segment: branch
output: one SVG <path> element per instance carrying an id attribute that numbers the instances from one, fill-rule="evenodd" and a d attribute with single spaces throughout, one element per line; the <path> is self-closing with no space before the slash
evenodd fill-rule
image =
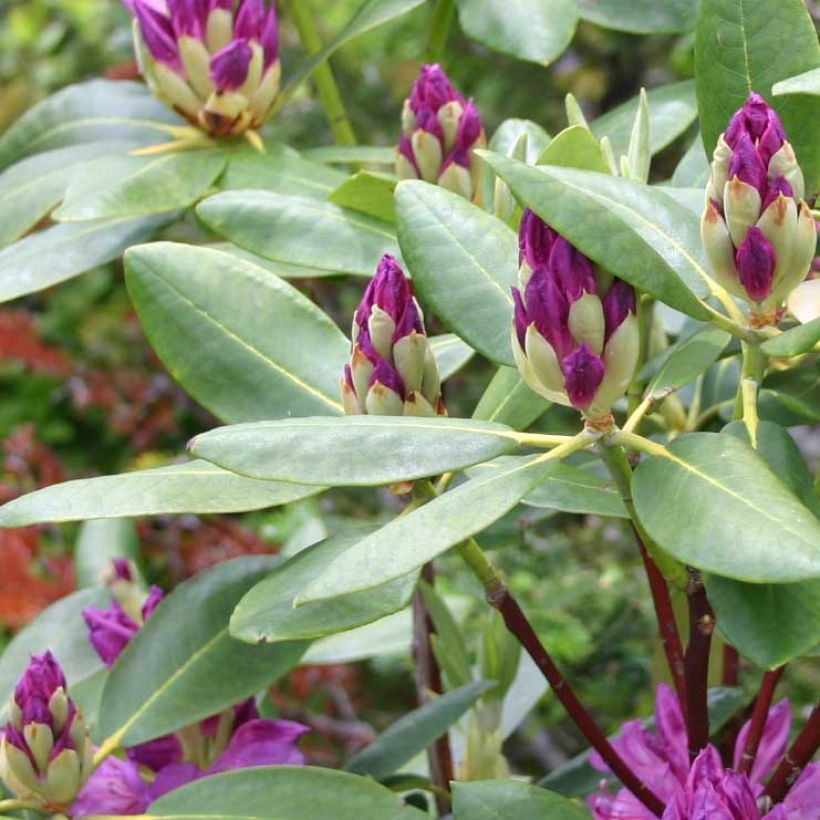
<path id="1" fill-rule="evenodd" d="M 699 574 L 694 570 L 690 570 L 690 577 L 687 593 L 689 609 L 689 641 L 685 655 L 686 683 L 686 707 L 685 711 L 690 761 L 693 761 L 698 754 L 709 742 L 709 721 L 707 705 L 708 677 L 708 667 L 711 639 L 715 624 L 715 619 Z"/>
<path id="2" fill-rule="evenodd" d="M 809 763 L 820 745 L 820 705 L 814 707 L 808 721 L 778 766 L 764 790 L 764 794 L 769 796 L 773 803 L 781 802 L 799 776 L 804 767 Z"/>
<path id="3" fill-rule="evenodd" d="M 726 643 L 723 647 L 723 654 L 722 663 L 723 667 L 722 674 L 722 685 L 728 687 L 736 687 L 739 683 L 739 677 L 740 657 L 738 651 L 730 644 Z"/>
<path id="4" fill-rule="evenodd" d="M 768 717 L 770 707 L 774 694 L 775 689 L 779 681 L 785 667 L 780 665 L 777 669 L 768 671 L 764 674 L 758 696 L 755 702 L 754 709 L 752 714 L 750 728 L 738 767 L 738 773 L 747 774 L 751 772 Z"/>

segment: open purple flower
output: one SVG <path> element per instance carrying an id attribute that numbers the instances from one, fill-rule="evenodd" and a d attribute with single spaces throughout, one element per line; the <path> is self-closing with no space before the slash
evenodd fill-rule
<path id="1" fill-rule="evenodd" d="M 464 99 L 438 64 L 422 66 L 409 98 L 405 101 L 402 118 L 402 135 L 397 149 L 396 170 L 400 179 L 419 179 L 438 184 L 471 200 L 477 200 L 480 194 L 478 159 L 473 156 L 474 149 L 486 143 L 481 117 L 473 101 Z"/>
<path id="2" fill-rule="evenodd" d="M 274 4 L 265 0 L 160 0 L 123 0 L 136 18 L 137 53 L 142 71 L 157 96 L 197 126 L 215 136 L 233 136 L 259 127 L 270 111 L 279 91 L 281 74 L 277 15 Z"/>
<path id="3" fill-rule="evenodd" d="M 353 319 L 351 357 L 342 378 L 342 398 L 346 413 L 354 414 L 433 416 L 446 414 L 441 398 L 438 368 L 425 331 L 422 312 L 413 295 L 412 287 L 394 256 L 386 255 L 380 261 L 376 274 L 369 284 Z"/>
<path id="4" fill-rule="evenodd" d="M 624 393 L 635 369 L 638 352 L 638 329 L 636 317 L 636 297 L 631 285 L 599 274 L 591 261 L 527 208 L 522 217 L 519 235 L 519 288 L 513 288 L 514 308 L 512 339 L 513 352 L 520 372 L 532 389 L 550 400 L 582 410 L 589 420 L 607 418 L 612 403 Z"/>

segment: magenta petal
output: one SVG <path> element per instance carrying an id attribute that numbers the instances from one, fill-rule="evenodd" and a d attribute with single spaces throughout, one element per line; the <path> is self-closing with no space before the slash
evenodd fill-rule
<path id="1" fill-rule="evenodd" d="M 234 91 L 240 88 L 246 81 L 253 52 L 248 42 L 242 39 L 236 39 L 213 55 L 210 62 L 210 75 L 217 92 Z"/>
<path id="2" fill-rule="evenodd" d="M 784 816 L 791 820 L 820 817 L 820 763 L 810 763 L 803 771 L 789 791 L 781 805 L 785 810 Z"/>
<path id="3" fill-rule="evenodd" d="M 788 740 L 791 727 L 791 710 L 789 700 L 785 698 L 770 709 L 755 759 L 750 778 L 757 794 L 762 792 L 764 783 L 769 773 L 784 754 Z M 738 769 L 750 728 L 750 721 L 747 721 L 739 732 L 735 745 L 733 767 Z"/>
<path id="4" fill-rule="evenodd" d="M 689 769 L 688 744 L 686 727 L 679 701 L 676 692 L 666 684 L 662 683 L 657 686 L 656 697 L 656 725 L 660 739 L 675 776 L 681 783 L 685 782 Z"/>
<path id="5" fill-rule="evenodd" d="M 519 230 L 519 264 L 525 260 L 532 270 L 539 266 L 548 264 L 550 252 L 557 235 L 551 228 L 532 211 L 528 208 L 523 212 Z"/>
<path id="6" fill-rule="evenodd" d="M 170 19 L 155 8 L 146 0 L 134 0 L 134 12 L 138 21 L 144 42 L 153 58 L 176 69 L 180 67 L 179 53 L 174 32 Z"/>
<path id="7" fill-rule="evenodd" d="M 130 561 L 123 558 L 116 558 L 118 559 L 113 559 L 112 564 L 114 575 L 114 580 L 120 580 L 128 582 L 132 582 L 134 580 Z"/>
<path id="8" fill-rule="evenodd" d="M 264 0 L 241 0 L 235 19 L 234 28 L 234 37 L 260 40 L 266 23 L 266 10 Z"/>
<path id="9" fill-rule="evenodd" d="M 377 362 L 369 382 L 370 387 L 378 383 L 391 390 L 403 398 L 405 397 L 404 383 L 399 373 L 389 363 L 382 359 Z"/>
<path id="10" fill-rule="evenodd" d="M 175 734 L 170 734 L 127 749 L 127 754 L 129 759 L 156 772 L 169 765 L 180 762 L 182 755 L 182 747 L 179 740 Z"/>
<path id="11" fill-rule="evenodd" d="M 742 181 L 756 188 L 760 194 L 761 198 L 765 197 L 767 181 L 767 170 L 756 148 L 748 134 L 743 134 L 739 139 L 731 157 L 728 169 L 728 176 L 730 180 L 737 177 Z"/>
<path id="12" fill-rule="evenodd" d="M 534 269 L 525 288 L 524 299 L 529 320 L 534 323 L 537 330 L 553 347 L 560 359 L 571 351 L 573 342 L 567 326 L 569 308 L 569 304 L 559 284 L 547 266 L 539 266 Z"/>
<path id="13" fill-rule="evenodd" d="M 456 147 L 465 152 L 469 151 L 477 141 L 482 131 L 483 127 L 481 117 L 475 104 L 471 98 L 467 103 L 459 122 L 455 142 Z"/>
<path id="14" fill-rule="evenodd" d="M 137 764 L 129 760 L 124 760 L 114 757 L 108 757 L 94 772 L 79 794 L 71 809 L 71 816 L 80 817 L 99 815 L 131 815 L 142 814 L 150 803 L 147 786 L 140 777 Z"/>
<path id="15" fill-rule="evenodd" d="M 462 98 L 454 88 L 446 74 L 438 64 L 422 65 L 418 77 L 412 90 L 410 100 L 412 110 L 417 114 L 425 107 L 435 112 L 446 103 L 457 100 L 461 102 Z"/>
<path id="16" fill-rule="evenodd" d="M 153 584 L 149 590 L 147 597 L 143 604 L 141 612 L 144 623 L 151 615 L 164 598 L 164 594 L 163 590 Z"/>
<path id="17" fill-rule="evenodd" d="M 525 349 L 526 333 L 529 322 L 526 309 L 520 292 L 518 288 L 511 287 L 514 303 L 514 319 L 517 338 L 522 350 Z"/>
<path id="18" fill-rule="evenodd" d="M 130 641 L 139 630 L 139 625 L 127 614 L 118 601 L 112 600 L 111 606 L 106 610 L 90 607 L 85 608 L 82 612 L 83 617 L 89 630 L 89 640 L 100 658 L 107 666 L 111 667 Z"/>
<path id="19" fill-rule="evenodd" d="M 565 388 L 572 405 L 578 409 L 585 409 L 591 404 L 596 392 L 602 381 L 605 374 L 605 366 L 601 358 L 594 353 L 585 341 L 578 349 L 563 359 L 561 363 L 561 368 L 565 378 Z"/>
<path id="20" fill-rule="evenodd" d="M 553 241 L 549 257 L 549 266 L 553 275 L 559 283 L 569 303 L 573 303 L 585 293 L 597 293 L 597 286 L 593 266 L 590 260 L 573 246 L 563 237 L 559 235 Z"/>
<path id="21" fill-rule="evenodd" d="M 610 288 L 603 300 L 603 309 L 605 321 L 605 337 L 607 341 L 623 322 L 630 313 L 634 315 L 636 311 L 636 297 L 635 292 L 631 285 L 621 280 L 616 280 Z"/>
<path id="22" fill-rule="evenodd" d="M 226 750 L 208 770 L 208 775 L 233 769 L 270 765 L 304 765 L 304 757 L 297 744 L 300 737 L 310 731 L 309 727 L 291 721 L 258 719 L 246 723 L 235 732 Z"/>
<path id="23" fill-rule="evenodd" d="M 788 197 L 793 197 L 794 193 L 791 185 L 783 176 L 779 176 L 767 187 L 767 192 L 762 204 L 761 211 L 765 209 L 782 194 Z"/>
<path id="24" fill-rule="evenodd" d="M 748 230 L 745 238 L 736 251 L 735 261 L 739 279 L 751 299 L 755 301 L 764 301 L 772 291 L 774 270 L 776 262 L 775 250 L 760 228 L 753 226 Z"/>
<path id="25" fill-rule="evenodd" d="M 206 775 L 196 764 L 188 762 L 170 764 L 162 769 L 151 784 L 147 788 L 147 792 L 149 803 L 154 801 L 166 794 Z"/>

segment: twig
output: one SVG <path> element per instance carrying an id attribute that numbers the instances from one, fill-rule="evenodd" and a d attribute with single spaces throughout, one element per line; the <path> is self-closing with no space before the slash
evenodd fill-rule
<path id="1" fill-rule="evenodd" d="M 694 759 L 709 742 L 709 721 L 707 705 L 708 677 L 708 665 L 712 634 L 715 626 L 715 619 L 699 574 L 696 570 L 691 570 L 687 594 L 689 609 L 689 641 L 685 655 L 686 683 L 686 720 L 690 761 Z"/>
<path id="2" fill-rule="evenodd" d="M 759 693 L 755 702 L 754 709 L 752 714 L 750 728 L 738 767 L 739 773 L 748 774 L 752 769 L 766 724 L 775 689 L 784 670 L 784 665 L 774 670 L 767 671 L 763 677 Z"/>
<path id="3" fill-rule="evenodd" d="M 820 705 L 814 707 L 808 721 L 788 751 L 784 756 L 765 788 L 764 793 L 770 797 L 773 803 L 781 802 L 804 768 L 810 761 L 820 745 Z"/>
<path id="4" fill-rule="evenodd" d="M 722 685 L 728 687 L 735 687 L 739 685 L 739 678 L 740 656 L 736 649 L 731 645 L 726 643 L 723 648 L 722 667 Z"/>

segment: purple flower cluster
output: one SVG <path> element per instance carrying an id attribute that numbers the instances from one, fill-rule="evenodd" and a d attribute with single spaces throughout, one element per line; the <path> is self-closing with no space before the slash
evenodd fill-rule
<path id="1" fill-rule="evenodd" d="M 419 179 L 438 184 L 474 201 L 479 195 L 477 158 L 473 157 L 473 149 L 485 145 L 485 136 L 481 117 L 473 101 L 465 99 L 453 86 L 446 74 L 437 64 L 422 66 L 410 97 L 405 101 L 402 119 L 402 134 L 397 151 L 396 170 L 400 179 Z"/>
<path id="2" fill-rule="evenodd" d="M 273 5 L 263 0 L 123 0 L 138 21 L 138 54 L 143 72 L 158 96 L 197 126 L 216 136 L 236 135 L 259 126 L 268 114 L 279 91 L 281 76 L 277 14 Z"/>
<path id="3" fill-rule="evenodd" d="M 424 329 L 423 315 L 413 295 L 412 287 L 394 256 L 386 255 L 380 261 L 376 274 L 369 284 L 354 316 L 350 362 L 346 365 L 342 381 L 342 399 L 347 414 L 432 416 L 445 414 L 440 392 L 440 380 L 436 362 Z"/>
<path id="4" fill-rule="evenodd" d="M 623 394 L 634 372 L 638 351 L 638 334 L 635 292 L 629 284 L 597 271 L 590 260 L 527 208 L 522 217 L 519 235 L 519 288 L 512 288 L 515 306 L 512 339 L 513 352 L 520 371 L 531 388 L 550 400 L 582 410 L 590 420 L 607 416 L 612 403 Z"/>
<path id="5" fill-rule="evenodd" d="M 810 267 L 815 247 L 815 229 L 809 208 L 802 200 L 804 189 L 803 177 L 778 115 L 759 94 L 752 93 L 744 106 L 733 115 L 715 150 L 706 192 L 706 204 L 701 226 L 703 242 L 716 279 L 731 293 L 756 304 L 759 312 L 778 308 L 789 294 L 805 277 Z"/>
<path id="6" fill-rule="evenodd" d="M 703 749 L 690 767 L 685 723 L 677 696 L 667 685 L 661 683 L 656 692 L 655 732 L 645 728 L 641 720 L 628 721 L 612 744 L 624 760 L 666 805 L 662 820 L 816 820 L 820 815 L 820 764 L 809 764 L 792 787 L 784 801 L 767 811 L 759 806 L 766 778 L 785 751 L 791 724 L 791 712 L 788 700 L 782 700 L 770 710 L 752 770 L 748 776 L 737 771 L 750 728 L 748 721 L 738 735 L 734 752 L 733 769 L 724 768 L 717 750 L 710 745 Z M 614 796 L 602 786 L 601 791 L 589 800 L 595 820 L 650 820 L 655 816 L 627 790 L 622 788 Z M 608 770 L 598 754 L 592 754 L 591 763 L 600 771 Z"/>

